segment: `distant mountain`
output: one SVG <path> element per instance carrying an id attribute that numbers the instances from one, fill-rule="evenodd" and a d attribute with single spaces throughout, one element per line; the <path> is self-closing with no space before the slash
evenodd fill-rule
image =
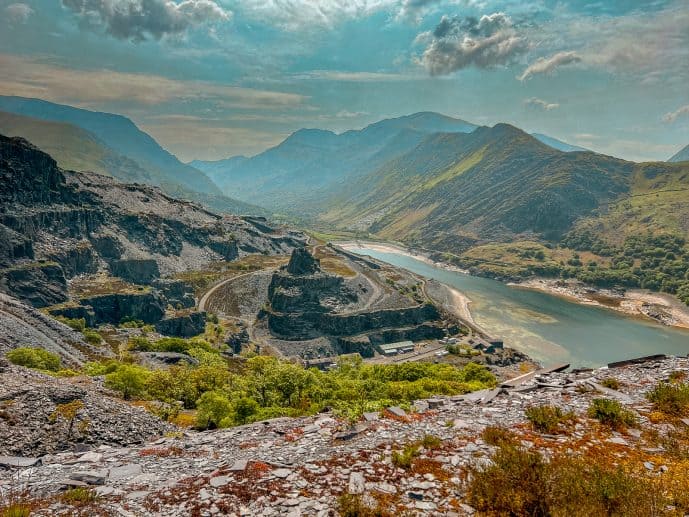
<path id="1" fill-rule="evenodd" d="M 246 159 L 239 157 L 217 162 L 193 162 L 194 166 L 210 175 L 225 192 L 232 192 L 232 196 L 264 206 L 276 207 L 282 210 L 301 212 L 329 193 L 341 190 L 343 184 L 347 184 L 374 170 L 393 158 L 412 149 L 430 134 L 441 132 L 472 132 L 477 126 L 465 121 L 430 112 L 424 112 L 407 116 L 383 120 L 359 130 L 351 130 L 340 134 L 318 129 L 301 129 L 292 134 L 280 144 L 253 157 Z"/>
<path id="2" fill-rule="evenodd" d="M 7 107 L 13 110 L 41 114 L 47 118 L 42 118 L 38 115 L 23 115 L 12 112 L 0 111 L 0 134 L 23 137 L 53 156 L 63 169 L 95 172 L 111 176 L 121 181 L 142 183 L 161 187 L 170 195 L 199 202 L 215 210 L 238 214 L 266 215 L 268 211 L 224 195 L 203 172 L 182 163 L 165 151 L 148 135 L 140 130 L 128 119 L 115 115 L 87 111 L 37 100 L 0 96 L 0 108 Z M 121 149 L 131 149 L 138 157 L 116 150 L 115 146 Z M 58 117 L 70 120 L 69 122 L 55 121 Z M 145 141 L 140 144 L 136 143 L 137 137 Z M 134 141 L 134 146 L 126 145 L 129 140 Z M 90 129 L 97 129 L 100 136 Z M 172 164 L 168 168 L 165 163 Z"/>
<path id="3" fill-rule="evenodd" d="M 114 151 L 135 161 L 142 167 L 154 173 L 162 186 L 168 190 L 173 190 L 178 185 L 184 189 L 206 194 L 221 195 L 222 193 L 205 174 L 179 161 L 176 157 L 165 150 L 149 135 L 141 130 L 129 119 L 120 115 L 90 111 L 69 106 L 57 104 L 38 99 L 0 96 L 0 111 L 13 113 L 50 121 L 68 123 L 86 130 Z"/>
<path id="4" fill-rule="evenodd" d="M 505 123 L 490 127 L 482 127 L 469 134 L 436 134 L 426 137 L 421 144 L 362 178 L 358 183 L 335 198 L 324 200 L 322 207 L 331 207 L 320 216 L 327 224 L 366 230 L 384 238 L 400 240 L 437 249 L 460 249 L 481 241 L 510 240 L 523 233 L 556 239 L 569 229 L 576 220 L 628 191 L 634 163 L 592 153 L 565 153 L 546 145 L 519 129 Z"/>
<path id="5" fill-rule="evenodd" d="M 667 161 L 671 162 L 678 162 L 689 161 L 689 145 L 687 145 L 674 155 Z"/>
<path id="6" fill-rule="evenodd" d="M 565 152 L 588 151 L 590 150 L 578 146 L 572 145 L 552 137 L 543 134 L 537 133 L 531 133 L 531 137 L 532 136 L 541 142 L 555 149 Z"/>

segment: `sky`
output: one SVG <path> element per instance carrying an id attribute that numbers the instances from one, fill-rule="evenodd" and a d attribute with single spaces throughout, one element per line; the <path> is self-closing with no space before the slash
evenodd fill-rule
<path id="1" fill-rule="evenodd" d="M 506 122 L 600 152 L 636 161 L 666 159 L 689 143 L 689 0 L 0 0 L 0 95 L 18 95 L 126 115 L 184 161 L 220 159 L 239 154 L 252 155 L 274 145 L 299 128 L 312 127 L 340 131 L 362 127 L 378 120 L 423 111 L 434 111 L 484 125 Z"/>

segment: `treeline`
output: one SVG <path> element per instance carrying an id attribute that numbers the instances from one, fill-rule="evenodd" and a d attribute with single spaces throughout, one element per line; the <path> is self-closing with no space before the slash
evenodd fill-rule
<path id="1" fill-rule="evenodd" d="M 649 233 L 627 237 L 622 246 L 613 246 L 598 239 L 589 232 L 570 232 L 561 243 L 568 248 L 582 251 L 587 250 L 604 257 L 610 257 L 610 264 L 605 266 L 592 261 L 587 264 L 570 262 L 561 272 L 561 276 L 575 278 L 593 285 L 605 287 L 619 286 L 636 288 L 636 287 L 675 294 L 683 301 L 689 305 L 689 250 L 685 239 L 680 236 L 669 234 L 654 235 Z"/>

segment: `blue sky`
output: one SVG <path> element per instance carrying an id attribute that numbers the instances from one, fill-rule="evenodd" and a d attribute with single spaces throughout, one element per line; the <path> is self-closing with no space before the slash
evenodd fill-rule
<path id="1" fill-rule="evenodd" d="M 126 114 L 183 160 L 221 158 L 237 154 L 254 154 L 277 143 L 299 127 L 318 127 L 337 131 L 362 127 L 379 119 L 422 111 L 437 111 L 480 124 L 511 123 L 531 132 L 540 132 L 604 153 L 634 160 L 665 159 L 689 142 L 689 8 L 686 0 L 499 0 L 0 0 L 0 94 L 36 97 L 82 107 Z"/>

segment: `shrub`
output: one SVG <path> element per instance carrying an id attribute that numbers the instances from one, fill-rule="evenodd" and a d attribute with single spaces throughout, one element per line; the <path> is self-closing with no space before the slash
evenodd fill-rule
<path id="1" fill-rule="evenodd" d="M 603 424 L 609 426 L 614 429 L 619 429 L 627 426 L 632 427 L 637 426 L 637 417 L 633 412 L 625 408 L 617 401 L 609 399 L 594 399 L 588 409 L 588 415 L 592 418 L 599 420 Z"/>
<path id="2" fill-rule="evenodd" d="M 339 497 L 337 501 L 337 508 L 338 514 L 342 517 L 392 517 L 393 514 L 382 508 L 379 502 L 374 508 L 364 502 L 361 496 L 347 493 Z"/>
<path id="3" fill-rule="evenodd" d="M 660 382 L 647 394 L 648 400 L 652 402 L 656 410 L 671 416 L 683 416 L 689 413 L 689 384 L 675 384 Z"/>
<path id="4" fill-rule="evenodd" d="M 119 326 L 122 328 L 142 328 L 145 324 L 142 320 L 138 320 L 129 318 L 122 319 Z"/>
<path id="5" fill-rule="evenodd" d="M 94 491 L 87 488 L 82 487 L 78 487 L 68 490 L 62 494 L 60 498 L 62 502 L 73 505 L 77 505 L 96 502 L 97 496 Z"/>
<path id="6" fill-rule="evenodd" d="M 58 355 L 49 352 L 40 348 L 20 347 L 7 352 L 6 357 L 14 364 L 40 370 L 57 371 L 61 368 L 61 361 Z"/>
<path id="7" fill-rule="evenodd" d="M 561 425 L 566 423 L 574 418 L 573 412 L 565 412 L 559 407 L 551 405 L 542 405 L 540 406 L 533 406 L 526 409 L 525 415 L 532 425 L 533 429 L 539 432 L 550 434 L 554 434 L 561 430 Z"/>
<path id="8" fill-rule="evenodd" d="M 650 479 L 632 476 L 620 467 L 597 464 L 563 455 L 557 455 L 548 463 L 540 453 L 503 444 L 494 455 L 490 466 L 472 467 L 467 497 L 468 502 L 482 514 L 493 515 L 526 515 L 537 517 L 556 516 L 554 517 L 613 515 L 623 517 L 635 517 L 639 515 L 658 515 L 668 501 L 663 500 Z"/>
<path id="9" fill-rule="evenodd" d="M 427 434 L 417 443 L 422 446 L 428 450 L 432 450 L 440 448 L 442 445 L 442 440 L 436 436 Z"/>
<path id="10" fill-rule="evenodd" d="M 482 440 L 489 445 L 497 446 L 512 445 L 517 445 L 518 441 L 517 437 L 513 432 L 506 428 L 498 426 L 486 426 L 482 433 Z"/>
<path id="11" fill-rule="evenodd" d="M 0 508 L 0 517 L 28 517 L 31 515 L 32 509 L 31 505 L 20 503 L 12 503 L 4 508 Z"/>
<path id="12" fill-rule="evenodd" d="M 146 369 L 137 365 L 120 364 L 115 371 L 106 375 L 105 382 L 106 386 L 121 393 L 122 397 L 126 400 L 136 397 L 140 397 L 144 394 L 146 382 L 150 372 Z"/>
<path id="13" fill-rule="evenodd" d="M 417 444 L 409 444 L 404 447 L 402 451 L 393 451 L 392 456 L 392 462 L 396 467 L 404 469 L 410 469 L 413 463 L 414 458 L 419 455 L 419 448 Z"/>
<path id="14" fill-rule="evenodd" d="M 600 384 L 605 387 L 610 389 L 617 390 L 621 387 L 621 384 L 618 379 L 617 379 L 613 377 L 608 377 L 610 378 L 603 379 Z"/>
<path id="15" fill-rule="evenodd" d="M 197 426 L 203 429 L 207 429 L 221 427 L 224 422 L 225 427 L 231 425 L 231 420 L 232 404 L 228 398 L 223 393 L 216 391 L 207 391 L 201 396 L 197 403 L 198 414 L 197 415 Z"/>
<path id="16" fill-rule="evenodd" d="M 97 331 L 89 329 L 83 331 L 84 338 L 87 342 L 93 345 L 100 345 L 103 340 L 101 335 Z"/>
<path id="17" fill-rule="evenodd" d="M 81 332 L 86 328 L 86 323 L 85 318 L 75 318 L 57 317 L 58 321 L 62 322 L 74 330 Z"/>

